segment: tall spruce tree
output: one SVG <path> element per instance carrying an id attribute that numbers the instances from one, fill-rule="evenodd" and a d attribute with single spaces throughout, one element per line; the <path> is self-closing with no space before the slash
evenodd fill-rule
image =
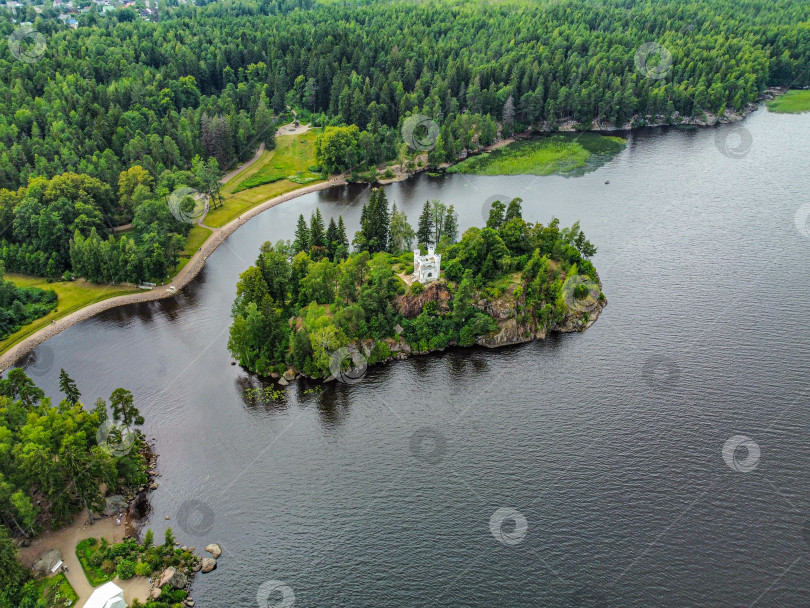
<path id="1" fill-rule="evenodd" d="M 361 216 L 361 227 L 355 237 L 355 244 L 359 250 L 363 250 L 375 253 L 388 250 L 389 237 L 389 215 L 387 198 L 383 189 L 375 188 L 372 192 L 367 206 L 364 206 Z"/>
<path id="2" fill-rule="evenodd" d="M 326 232 L 327 250 L 329 259 L 333 261 L 335 260 L 336 251 L 338 246 L 338 229 L 333 217 L 330 217 L 329 225 Z"/>
<path id="3" fill-rule="evenodd" d="M 421 245 L 427 246 L 432 244 L 433 230 L 433 224 L 430 201 L 426 201 L 419 219 L 417 232 L 416 234 L 418 243 Z"/>
<path id="4" fill-rule="evenodd" d="M 342 215 L 340 215 L 338 220 L 336 256 L 337 259 L 345 259 L 349 254 L 349 243 Z"/>
<path id="5" fill-rule="evenodd" d="M 449 205 L 447 209 L 443 227 L 443 235 L 446 239 L 448 244 L 452 244 L 456 242 L 458 238 L 458 216 L 454 209 L 453 205 Z"/>
<path id="6" fill-rule="evenodd" d="M 309 229 L 304 218 L 303 214 L 301 214 L 298 219 L 293 246 L 295 253 L 309 250 L 309 242 L 310 240 Z"/>
<path id="7" fill-rule="evenodd" d="M 81 397 L 80 393 L 74 380 L 66 373 L 64 369 L 60 369 L 59 384 L 60 391 L 62 391 L 67 401 L 72 404 L 78 403 Z"/>
<path id="8" fill-rule="evenodd" d="M 319 208 L 316 208 L 315 212 L 311 216 L 309 233 L 310 245 L 310 250 L 316 247 L 320 247 L 325 249 L 327 245 L 326 240 L 325 229 L 322 215 Z"/>

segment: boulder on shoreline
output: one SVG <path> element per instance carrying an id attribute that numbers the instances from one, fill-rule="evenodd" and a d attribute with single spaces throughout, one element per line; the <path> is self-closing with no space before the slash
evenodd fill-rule
<path id="1" fill-rule="evenodd" d="M 201 559 L 201 570 L 204 574 L 210 572 L 217 567 L 217 560 L 212 558 L 206 558 Z"/>
<path id="2" fill-rule="evenodd" d="M 218 559 L 221 556 L 222 550 L 221 546 L 217 543 L 212 543 L 205 546 L 205 550 L 213 555 L 214 559 Z"/>
<path id="3" fill-rule="evenodd" d="M 158 586 L 162 587 L 167 584 L 171 584 L 176 589 L 182 589 L 186 587 L 188 583 L 186 575 L 173 567 L 169 567 L 164 570 L 159 580 Z"/>
<path id="4" fill-rule="evenodd" d="M 105 507 L 102 513 L 103 516 L 108 517 L 129 510 L 129 502 L 123 495 L 114 495 L 105 498 Z"/>

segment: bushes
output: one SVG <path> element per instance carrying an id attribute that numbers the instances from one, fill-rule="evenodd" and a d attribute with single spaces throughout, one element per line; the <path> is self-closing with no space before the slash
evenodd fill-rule
<path id="1" fill-rule="evenodd" d="M 139 562 L 135 567 L 134 571 L 135 575 L 140 576 L 147 576 L 152 572 L 152 568 L 150 564 L 146 562 Z"/>
<path id="2" fill-rule="evenodd" d="M 136 567 L 135 563 L 128 559 L 122 559 L 117 568 L 117 573 L 118 577 L 122 580 L 126 580 L 132 578 L 135 574 Z"/>
<path id="3" fill-rule="evenodd" d="M 589 290 L 587 285 L 583 283 L 578 283 L 575 287 L 573 291 L 573 296 L 577 299 L 583 299 L 589 295 Z"/>

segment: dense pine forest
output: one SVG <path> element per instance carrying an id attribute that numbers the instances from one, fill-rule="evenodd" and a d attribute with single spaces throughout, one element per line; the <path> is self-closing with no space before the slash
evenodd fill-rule
<path id="1" fill-rule="evenodd" d="M 6 269 L 55 277 L 70 269 L 95 281 L 165 277 L 183 244 L 184 227 L 159 217 L 170 191 L 178 184 L 200 187 L 199 167 L 212 157 L 222 171 L 251 155 L 262 140 L 272 147 L 274 122 L 291 107 L 318 125 L 355 125 L 347 154 L 323 163 L 323 170 L 369 167 L 398 156 L 405 118 L 418 113 L 430 117 L 440 128 L 430 162 L 451 161 L 508 133 L 529 128 L 555 129 L 563 120 L 587 126 L 596 120 L 616 125 L 742 110 L 768 86 L 807 86 L 810 39 L 807 4 L 784 0 L 766 3 L 724 0 L 637 2 L 581 0 L 478 2 L 439 0 L 424 2 L 323 2 L 303 1 L 217 2 L 203 6 L 159 4 L 159 22 L 145 21 L 132 9 L 79 14 L 77 30 L 57 20 L 58 10 L 47 6 L 39 15 L 30 7 L 17 14 L 17 23 L 26 19 L 45 37 L 46 49 L 36 60 L 19 61 L 7 45 L 0 45 L 0 189 L 0 227 Z M 109 277 L 93 270 L 113 225 L 132 221 L 142 204 L 154 204 L 127 243 L 105 245 L 122 259 Z M 52 178 L 92 184 L 92 193 L 71 191 L 50 201 L 45 195 Z M 68 243 L 80 237 L 94 243 L 92 259 L 76 265 Z M 653 77 L 637 66 L 637 49 L 652 42 L 667 50 L 649 59 Z M 135 187 L 122 183 L 122 172 L 136 170 Z M 7 37 L 17 25 L 4 16 L 2 34 Z M 58 216 L 62 225 L 55 235 L 48 228 Z"/>

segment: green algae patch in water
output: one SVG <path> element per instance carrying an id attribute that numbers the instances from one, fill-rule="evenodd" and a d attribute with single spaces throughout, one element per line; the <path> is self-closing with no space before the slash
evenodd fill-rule
<path id="1" fill-rule="evenodd" d="M 622 137 L 608 136 L 587 132 L 583 133 L 558 134 L 519 141 L 502 148 L 466 159 L 448 169 L 447 173 L 458 173 L 484 175 L 519 175 L 523 174 L 544 176 L 549 175 L 579 176 L 597 169 L 610 160 L 627 145 Z"/>
<path id="2" fill-rule="evenodd" d="M 810 111 L 810 90 L 791 90 L 778 97 L 768 102 L 767 107 L 769 111 L 777 113 L 787 113 L 796 114 Z"/>

